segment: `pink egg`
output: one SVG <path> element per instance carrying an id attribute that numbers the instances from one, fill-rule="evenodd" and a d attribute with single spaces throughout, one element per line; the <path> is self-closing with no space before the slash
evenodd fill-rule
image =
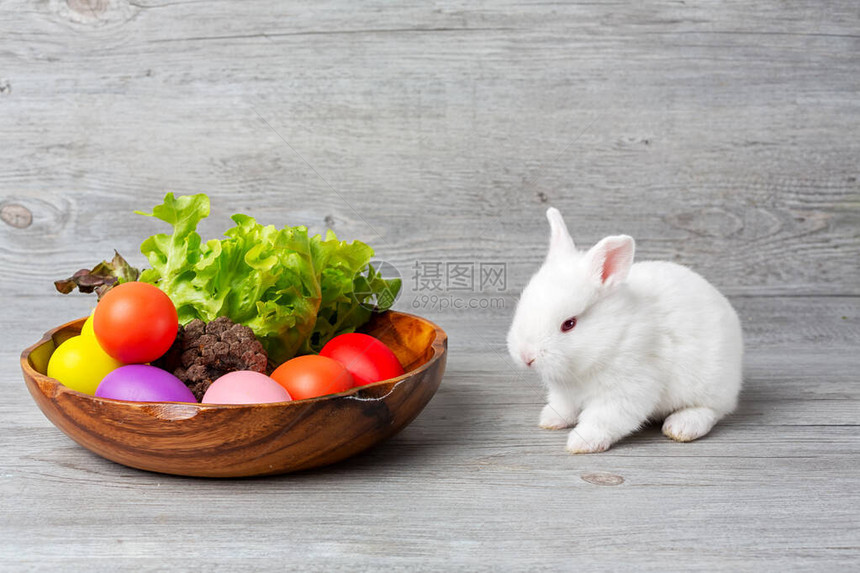
<path id="1" fill-rule="evenodd" d="M 209 386 L 200 403 L 219 404 L 252 404 L 291 401 L 290 395 L 282 386 L 266 375 L 252 371 L 236 371 L 223 375 Z"/>

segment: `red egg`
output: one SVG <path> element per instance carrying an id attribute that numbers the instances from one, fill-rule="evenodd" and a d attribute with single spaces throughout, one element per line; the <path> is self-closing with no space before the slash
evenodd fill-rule
<path id="1" fill-rule="evenodd" d="M 369 335 L 360 333 L 346 333 L 338 336 L 329 341 L 320 352 L 321 356 L 329 357 L 343 364 L 353 377 L 356 386 L 361 386 L 383 380 L 394 378 L 404 374 L 404 370 L 396 356 L 383 342 Z"/>

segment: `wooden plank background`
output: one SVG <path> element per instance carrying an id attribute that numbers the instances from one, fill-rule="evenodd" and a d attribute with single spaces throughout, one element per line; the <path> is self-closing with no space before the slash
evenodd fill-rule
<path id="1" fill-rule="evenodd" d="M 860 398 L 857 350 L 860 338 L 860 12 L 855 1 L 732 1 L 395 3 L 155 0 L 4 0 L 0 5 L 0 287 L 5 325 L 0 331 L 0 504 L 0 569 L 162 570 L 169 566 L 195 570 L 277 569 L 455 569 L 820 570 L 856 567 L 860 556 Z M 131 211 L 151 208 L 167 191 L 210 194 L 214 208 L 203 234 L 217 236 L 235 211 L 275 224 L 302 224 L 367 241 L 407 279 L 399 306 L 438 321 L 450 333 L 450 367 L 438 395 L 419 418 L 399 436 L 366 454 L 332 468 L 277 478 L 234 481 L 194 480 L 137 472 L 97 458 L 67 439 L 42 416 L 22 385 L 17 355 L 51 326 L 87 314 L 91 299 L 53 294 L 51 281 L 120 251 L 140 265 L 139 243 L 164 227 Z M 731 297 L 744 322 L 747 346 L 745 391 L 738 411 L 701 442 L 675 445 L 651 427 L 598 456 L 567 456 L 563 435 L 535 427 L 543 396 L 537 380 L 511 369 L 503 341 L 517 293 L 542 259 L 547 231 L 543 214 L 548 204 L 561 208 L 577 241 L 586 247 L 608 233 L 625 232 L 638 238 L 638 257 L 675 260 L 697 269 Z M 435 293 L 414 288 L 415 266 L 450 262 L 506 264 L 507 288 Z M 495 307 L 453 311 L 453 297 Z"/>

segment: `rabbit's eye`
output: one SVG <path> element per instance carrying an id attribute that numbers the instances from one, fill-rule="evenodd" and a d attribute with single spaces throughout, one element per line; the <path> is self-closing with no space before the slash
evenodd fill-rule
<path id="1" fill-rule="evenodd" d="M 571 317 L 563 322 L 561 326 L 561 332 L 567 332 L 571 330 L 576 326 L 577 322 L 577 317 Z"/>

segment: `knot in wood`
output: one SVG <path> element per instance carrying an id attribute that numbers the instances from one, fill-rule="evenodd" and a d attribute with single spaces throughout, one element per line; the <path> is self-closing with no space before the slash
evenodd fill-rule
<path id="1" fill-rule="evenodd" d="M 591 473 L 586 473 L 581 475 L 582 480 L 594 485 L 605 486 L 616 486 L 624 483 L 624 479 L 622 476 L 606 472 L 593 472 Z"/>
<path id="2" fill-rule="evenodd" d="M 15 228 L 19 228 L 21 229 L 29 227 L 32 223 L 33 217 L 31 211 L 22 205 L 16 204 L 8 204 L 0 207 L 0 219 L 7 224 Z"/>
<path id="3" fill-rule="evenodd" d="M 114 27 L 123 25 L 133 18 L 136 13 L 142 8 L 138 5 L 131 5 L 128 0 L 49 0 L 50 9 L 62 19 L 90 27 Z"/>
<path id="4" fill-rule="evenodd" d="M 109 0 L 67 0 L 68 7 L 73 11 L 79 14 L 95 18 L 107 11 L 109 4 Z"/>

